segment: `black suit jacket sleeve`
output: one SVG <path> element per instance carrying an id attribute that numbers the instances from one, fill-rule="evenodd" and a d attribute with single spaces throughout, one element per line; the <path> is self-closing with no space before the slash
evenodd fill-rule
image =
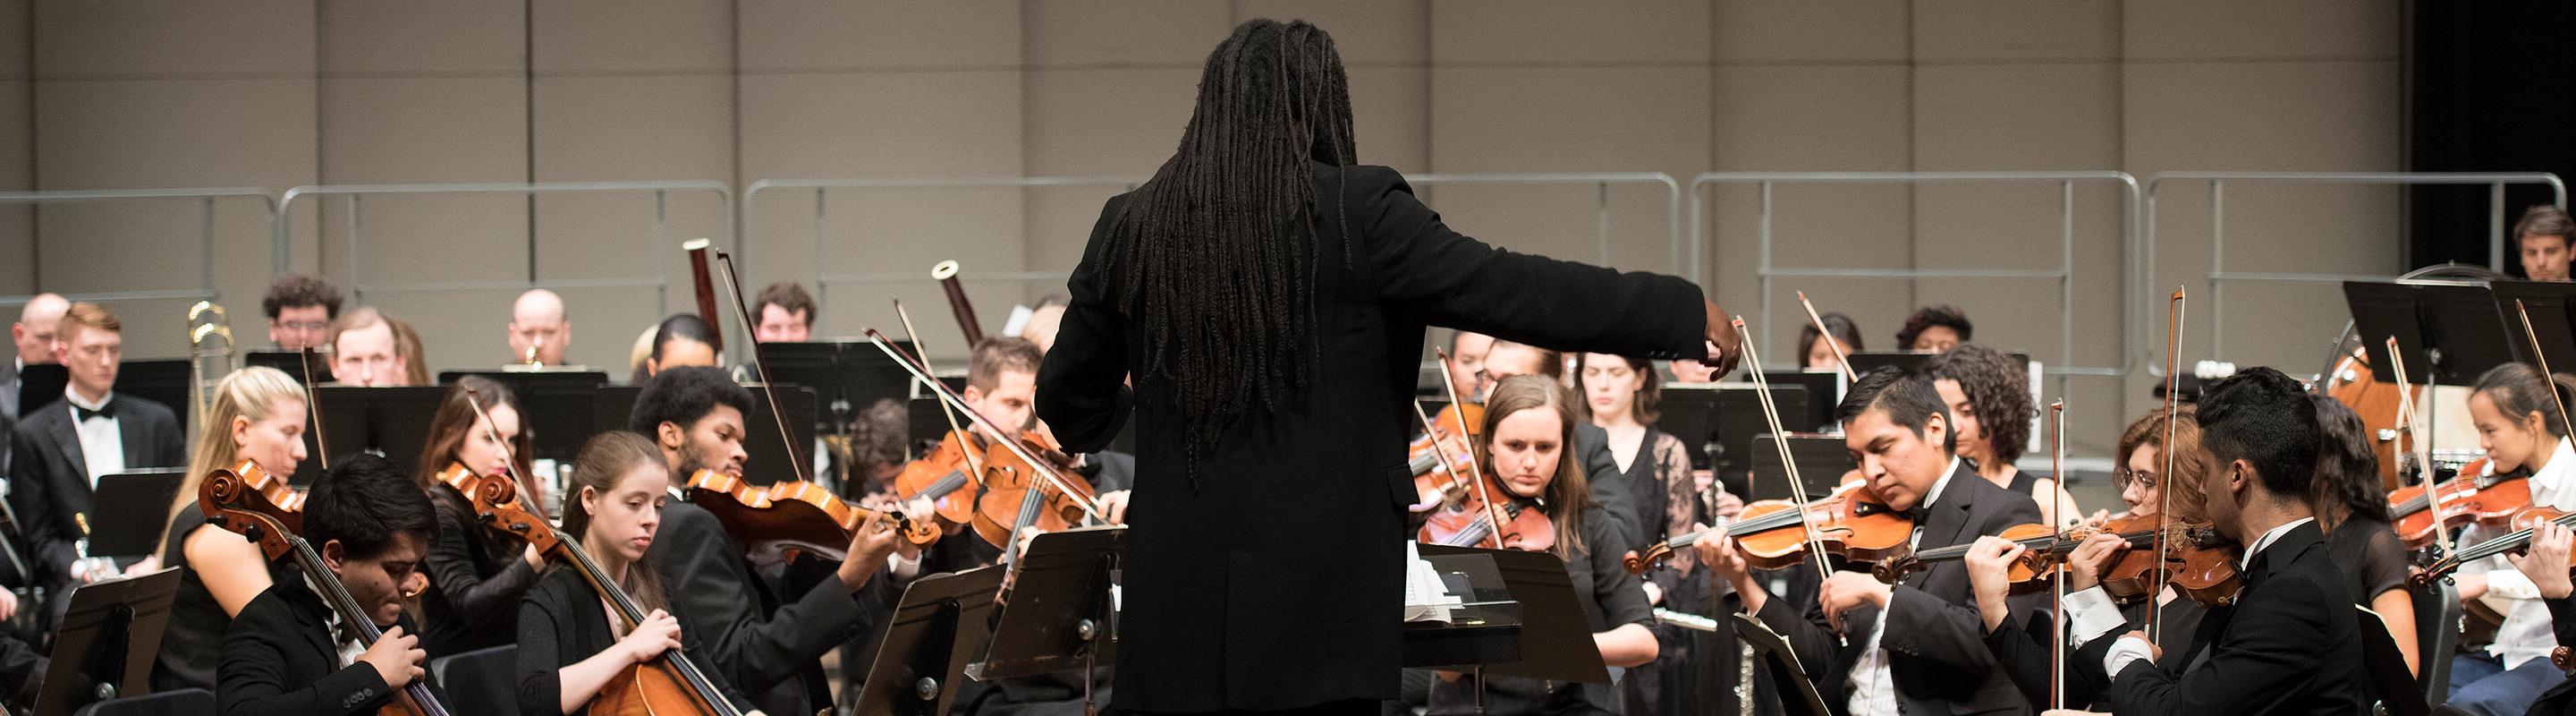
<path id="1" fill-rule="evenodd" d="M 1066 449 L 1078 453 L 1098 452 L 1109 446 L 1126 420 L 1133 403 L 1133 390 L 1128 384 L 1128 333 L 1124 315 L 1118 308 L 1118 297 L 1105 295 L 1098 275 L 1101 249 L 1126 197 L 1122 195 L 1107 202 L 1096 224 L 1086 254 L 1068 281 L 1068 304 L 1060 320 L 1057 337 L 1041 364 L 1035 411 Z"/>
<path id="2" fill-rule="evenodd" d="M 334 670 L 327 662 L 316 662 L 313 630 L 325 628 L 298 618 L 293 606 L 274 587 L 250 602 L 225 631 L 217 692 L 224 716 L 314 716 L 330 714 L 367 714 L 384 705 L 394 692 L 374 669 L 363 662 Z"/>
<path id="3" fill-rule="evenodd" d="M 1972 599 L 1954 603 L 1918 589 L 1900 584 L 1891 590 L 1881 644 L 1886 649 L 1954 666 L 1965 673 L 1982 674 L 1996 669 L 1994 654 L 1986 645 L 1982 619 Z M 1978 504 L 1970 534 L 1995 535 L 2014 525 L 2041 522 L 2035 502 L 2025 499 L 2003 500 L 2001 506 Z M 2011 599 L 2013 611 L 2029 613 L 2037 603 L 2029 596 Z M 1953 484 L 1952 489 L 1962 489 L 1966 486 Z"/>
<path id="4" fill-rule="evenodd" d="M 433 495 L 431 501 L 437 513 L 439 529 L 425 556 L 424 565 L 433 586 L 438 589 L 459 618 L 471 623 L 488 623 L 483 616 L 516 608 L 516 603 L 538 576 L 538 571 L 523 559 L 511 559 L 506 567 L 488 579 L 480 576 L 475 565 L 477 559 L 467 531 L 486 529 L 468 515 L 458 511 L 453 501 L 443 496 Z M 432 486 L 430 490 L 448 490 L 443 486 Z"/>
<path id="5" fill-rule="evenodd" d="M 2223 713 L 2269 713 L 2281 698 L 2303 693 L 2301 686 L 2319 673 L 2318 645 L 2328 642 L 2334 626 L 2328 620 L 2354 620 L 2346 591 L 2327 587 L 2306 574 L 2279 571 L 2263 584 L 2264 598 L 2238 602 L 2224 642 L 2209 645 L 2206 662 L 2178 676 L 2142 659 L 2132 662 L 2117 675 L 2105 695 L 2123 716 L 2177 716 Z"/>
<path id="6" fill-rule="evenodd" d="M 861 615 L 860 603 L 836 580 L 826 580 L 772 614 L 763 616 L 739 548 L 713 516 L 690 505 L 668 510 L 648 557 L 663 580 L 664 590 L 684 631 L 706 647 L 696 653 L 699 665 L 720 672 L 724 679 L 746 693 L 763 693 L 817 664 L 822 655 L 841 644 Z"/>
<path id="7" fill-rule="evenodd" d="M 2553 598 L 2546 598 L 2542 601 L 2551 613 L 2554 632 L 2557 642 L 2562 646 L 2576 647 L 2576 594 L 2569 597 Z"/>
<path id="8" fill-rule="evenodd" d="M 1453 327 L 1566 351 L 1590 351 L 1661 359 L 1704 358 L 1705 316 L 1701 289 L 1678 277 L 1638 272 L 1629 273 L 1499 249 L 1455 232 L 1417 198 L 1395 170 L 1376 166 L 1347 167 L 1345 196 L 1352 230 L 1366 237 L 1355 245 L 1366 249 L 1382 304 L 1417 311 L 1427 324 Z"/>
<path id="9" fill-rule="evenodd" d="M 2109 679 L 2102 671 L 2102 657 L 2112 639 L 2097 639 L 2098 648 L 2066 648 L 2046 636 L 2055 632 L 2055 623 L 2051 613 L 2043 611 L 2014 610 L 1997 629 L 1985 635 L 1985 643 L 1998 664 L 2033 705 L 2048 704 L 2052 649 L 2064 649 L 2065 704 L 2076 706 L 2094 703 Z M 2129 630 L 2117 629 L 2109 636 L 2115 638 Z"/>
<path id="10" fill-rule="evenodd" d="M 44 430 L 47 420 L 32 420 L 21 423 L 11 434 L 12 452 L 9 500 L 22 524 L 22 533 L 29 542 L 27 548 L 37 563 L 35 567 L 43 576 L 37 582 L 61 578 L 78 556 L 73 540 L 65 536 L 71 530 L 68 518 L 58 513 L 50 500 L 55 480 L 48 467 L 54 448 Z"/>

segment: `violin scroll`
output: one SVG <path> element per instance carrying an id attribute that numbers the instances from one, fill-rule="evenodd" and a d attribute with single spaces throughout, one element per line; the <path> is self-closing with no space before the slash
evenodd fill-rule
<path id="1" fill-rule="evenodd" d="M 282 558 L 293 549 L 293 541 L 300 528 L 300 508 L 303 497 L 283 482 L 268 475 L 253 462 L 246 460 L 231 469 L 214 469 L 201 482 L 199 489 L 200 509 L 206 514 L 208 523 L 242 535 L 259 544 L 265 557 L 270 560 Z"/>

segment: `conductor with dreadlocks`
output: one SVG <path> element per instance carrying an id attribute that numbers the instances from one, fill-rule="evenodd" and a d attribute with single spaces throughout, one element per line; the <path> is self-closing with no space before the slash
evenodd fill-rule
<path id="1" fill-rule="evenodd" d="M 1728 371 L 1738 356 L 1738 336 L 1696 286 L 1676 277 L 1615 271 L 1497 249 L 1451 231 L 1391 168 L 1357 165 L 1345 72 L 1329 35 L 1308 23 L 1245 22 L 1209 55 L 1193 113 L 1175 154 L 1139 189 L 1107 201 L 1069 286 L 1071 301 L 1039 378 L 1036 411 L 1070 451 L 1101 450 L 1133 413 L 1137 466 L 1123 574 L 1124 599 L 1113 708 L 1144 713 L 1236 712 L 1378 713 L 1378 702 L 1398 696 L 1406 506 L 1417 499 L 1405 457 L 1413 391 L 1427 325 L 1451 327 L 1567 350 L 1703 360 Z"/>

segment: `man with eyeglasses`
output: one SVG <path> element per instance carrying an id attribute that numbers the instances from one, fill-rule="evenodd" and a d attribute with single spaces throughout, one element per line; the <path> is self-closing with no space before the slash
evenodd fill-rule
<path id="1" fill-rule="evenodd" d="M 337 318 L 342 304 L 342 294 L 338 289 L 316 277 L 299 273 L 278 278 L 263 297 L 262 308 L 268 320 L 270 341 L 280 350 L 298 351 L 308 348 L 325 349 L 331 323 Z"/>

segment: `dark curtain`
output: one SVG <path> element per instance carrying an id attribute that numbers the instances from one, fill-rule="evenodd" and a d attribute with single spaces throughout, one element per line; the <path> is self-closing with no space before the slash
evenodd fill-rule
<path id="1" fill-rule="evenodd" d="M 2576 3 L 2533 0 L 2462 2 L 2415 0 L 2406 7 L 2411 44 L 2404 64 L 2410 75 L 2407 113 L 2410 143 L 2407 162 L 2410 171 L 2551 172 L 2568 179 L 2576 176 L 2576 68 Z M 2417 267 L 2447 261 L 2484 265 L 2490 244 L 2490 189 L 2487 185 L 2451 186 L 2414 187 L 2409 193 L 2410 259 Z M 2508 186 L 2505 201 L 2507 231 L 2524 208 L 2553 199 L 2547 187 Z M 2507 274 L 2522 275 L 2510 241 L 2503 260 Z"/>

